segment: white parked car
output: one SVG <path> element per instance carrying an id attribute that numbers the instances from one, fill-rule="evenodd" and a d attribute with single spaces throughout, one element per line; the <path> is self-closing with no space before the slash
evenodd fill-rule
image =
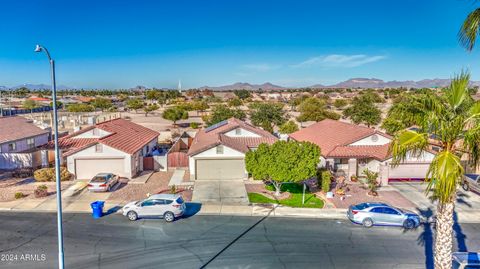
<path id="1" fill-rule="evenodd" d="M 119 177 L 118 176 L 111 173 L 99 173 L 89 181 L 87 187 L 89 191 L 102 192 L 110 191 L 118 182 L 119 181 Z"/>
<path id="2" fill-rule="evenodd" d="M 170 222 L 174 221 L 178 217 L 182 216 L 184 214 L 186 207 L 184 201 L 180 195 L 176 194 L 157 194 L 151 196 L 144 200 L 138 201 L 134 201 L 129 203 L 122 208 L 123 213 L 129 220 L 134 221 L 140 218 L 146 218 L 163 217 L 165 221 Z"/>

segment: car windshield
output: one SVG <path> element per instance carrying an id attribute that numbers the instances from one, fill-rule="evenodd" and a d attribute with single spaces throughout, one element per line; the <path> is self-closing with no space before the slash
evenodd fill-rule
<path id="1" fill-rule="evenodd" d="M 182 197 L 178 197 L 176 200 L 177 203 L 180 204 L 184 203 L 184 199 L 183 201 Z"/>
<path id="2" fill-rule="evenodd" d="M 101 182 L 105 182 L 106 180 L 106 178 L 102 176 L 96 176 L 90 181 L 96 183 Z"/>
<path id="3" fill-rule="evenodd" d="M 362 203 L 355 206 L 355 207 L 360 210 L 362 210 L 370 206 L 366 203 Z"/>

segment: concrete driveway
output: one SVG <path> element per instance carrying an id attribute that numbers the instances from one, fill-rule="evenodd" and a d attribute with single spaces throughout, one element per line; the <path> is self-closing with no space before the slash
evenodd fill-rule
<path id="1" fill-rule="evenodd" d="M 425 194 L 427 183 L 413 182 L 399 182 L 397 183 L 391 183 L 391 186 L 397 190 L 401 194 L 412 202 L 417 205 L 417 211 L 426 212 L 430 209 L 432 214 L 436 211 L 436 202 L 432 202 Z M 480 195 L 471 191 L 466 192 L 459 187 L 459 191 L 457 193 L 457 198 L 455 210 L 460 221 L 480 221 Z"/>
<path id="2" fill-rule="evenodd" d="M 209 204 L 247 204 L 249 203 L 247 194 L 243 180 L 196 180 L 195 183 L 193 192 L 192 201 L 204 203 Z"/>

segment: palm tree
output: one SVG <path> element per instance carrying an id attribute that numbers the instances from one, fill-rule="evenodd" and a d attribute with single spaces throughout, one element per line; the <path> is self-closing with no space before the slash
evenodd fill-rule
<path id="1" fill-rule="evenodd" d="M 461 152 L 468 152 L 472 164 L 476 165 L 480 156 L 480 102 L 475 102 L 469 94 L 468 87 L 470 74 L 464 72 L 455 76 L 448 88 L 441 94 L 430 94 L 414 99 L 420 112 L 424 116 L 419 117 L 419 131 L 415 132 L 407 130 L 398 132 L 394 138 L 390 149 L 393 156 L 393 164 L 397 165 L 406 159 L 407 155 L 420 156 L 427 147 L 429 136 L 433 135 L 438 141 L 441 146 L 439 151 L 431 163 L 426 176 L 428 183 L 426 194 L 431 193 L 433 199 L 437 201 L 437 213 L 434 255 L 435 268 L 451 268 L 453 218 L 457 188 L 463 176 L 464 170 L 460 158 Z"/>
<path id="2" fill-rule="evenodd" d="M 458 36 L 460 42 L 462 46 L 466 48 L 468 51 L 472 51 L 475 45 L 477 36 L 479 32 L 480 28 L 480 8 L 477 8 L 469 14 L 463 23 L 459 31 Z"/>

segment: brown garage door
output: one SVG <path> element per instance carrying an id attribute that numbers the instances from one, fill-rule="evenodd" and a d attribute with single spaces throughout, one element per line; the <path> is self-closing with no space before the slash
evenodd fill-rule
<path id="1" fill-rule="evenodd" d="M 196 179 L 201 180 L 222 180 L 237 179 L 241 179 L 245 178 L 245 164 L 244 159 L 200 159 L 196 161 Z"/>
<path id="2" fill-rule="evenodd" d="M 416 163 L 414 164 L 401 164 L 396 167 L 394 167 L 390 166 L 388 175 L 389 179 L 424 179 L 426 176 L 429 167 L 429 163 Z"/>
<path id="3" fill-rule="evenodd" d="M 75 159 L 75 174 L 77 179 L 90 179 L 94 176 L 99 173 L 112 173 L 119 176 L 124 177 L 130 177 L 125 172 L 125 166 L 123 158 L 113 158 L 109 159 Z"/>

